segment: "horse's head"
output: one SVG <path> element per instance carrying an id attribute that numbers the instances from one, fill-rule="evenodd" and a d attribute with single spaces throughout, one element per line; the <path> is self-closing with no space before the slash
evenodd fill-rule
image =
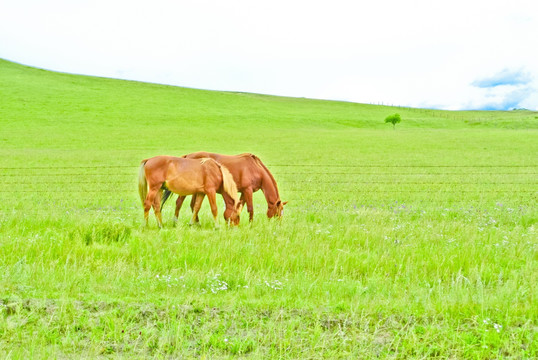
<path id="1" fill-rule="evenodd" d="M 228 223 L 232 226 L 238 226 L 240 222 L 240 214 L 242 207 L 239 202 L 233 206 L 227 206 L 225 211 L 224 213 L 224 217 L 227 223 Z"/>
<path id="2" fill-rule="evenodd" d="M 277 217 L 279 218 L 282 217 L 284 209 L 284 205 L 285 205 L 289 202 L 283 202 L 279 199 L 274 205 L 270 205 L 268 208 L 267 213 L 268 218 Z"/>

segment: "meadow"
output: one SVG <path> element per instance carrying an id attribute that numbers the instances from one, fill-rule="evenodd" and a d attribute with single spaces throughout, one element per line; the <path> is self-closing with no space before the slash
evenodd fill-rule
<path id="1" fill-rule="evenodd" d="M 49 72 L 0 60 L 0 357 L 6 359 L 53 358 L 251 358 L 304 359 L 373 358 L 538 359 L 538 238 L 537 233 L 538 113 L 529 111 L 441 111 L 192 89 Z M 244 209 L 239 228 L 224 226 L 222 200 L 219 195 L 220 229 L 214 229 L 207 201 L 202 206 L 200 226 L 188 226 L 191 211 L 185 205 L 174 228 L 172 201 L 163 210 L 164 228 L 159 230 L 152 212 L 148 228 L 143 226 L 143 212 L 136 185 L 140 160 L 160 154 L 179 155 L 201 150 L 231 154 L 250 152 L 259 156 L 275 176 L 282 200 L 288 201 L 282 220 L 270 220 L 265 217 L 266 204 L 261 192 L 255 193 L 255 218 L 251 224 Z M 403 118 L 394 131 L 383 119 L 395 112 Z"/>

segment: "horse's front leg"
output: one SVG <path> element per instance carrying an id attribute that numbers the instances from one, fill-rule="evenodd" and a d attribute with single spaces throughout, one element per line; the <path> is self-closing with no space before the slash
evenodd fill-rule
<path id="1" fill-rule="evenodd" d="M 194 204 L 193 207 L 193 215 L 190 222 L 190 225 L 192 225 L 198 222 L 198 213 L 202 204 L 203 200 L 205 195 L 203 193 L 199 194 L 195 194 L 197 195 L 192 197 L 196 199 Z"/>
<path id="2" fill-rule="evenodd" d="M 209 201 L 212 213 L 212 214 L 214 218 L 215 227 L 218 228 L 219 228 L 218 219 L 218 209 L 216 201 L 216 192 L 215 192 L 212 191 L 207 193 L 208 201 Z"/>
<path id="3" fill-rule="evenodd" d="M 247 206 L 247 210 L 249 213 L 249 221 L 252 222 L 253 220 L 254 213 L 253 200 L 253 192 L 251 188 L 246 188 L 243 192 L 242 198 L 243 196 L 244 198 L 243 202 L 246 202 Z"/>
<path id="4" fill-rule="evenodd" d="M 237 211 L 239 215 L 241 213 L 243 208 L 246 201 L 245 200 L 244 193 L 241 193 L 241 195 L 238 206 Z"/>
<path id="5" fill-rule="evenodd" d="M 191 211 L 194 212 L 194 208 L 195 208 L 197 194 L 193 194 L 191 199 L 190 208 L 191 206 Z M 199 223 L 199 219 L 197 214 L 196 217 L 195 222 L 198 223 Z M 204 196 L 203 194 L 202 197 Z"/>
<path id="6" fill-rule="evenodd" d="M 187 196 L 179 196 L 177 200 L 176 201 L 176 206 L 174 218 L 174 224 L 178 222 L 178 220 L 179 212 L 186 197 Z"/>

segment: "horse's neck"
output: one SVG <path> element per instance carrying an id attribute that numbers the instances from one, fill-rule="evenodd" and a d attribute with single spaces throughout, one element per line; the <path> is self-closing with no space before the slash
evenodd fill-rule
<path id="1" fill-rule="evenodd" d="M 262 184 L 261 188 L 267 201 L 268 205 L 275 205 L 279 198 L 278 188 L 274 179 L 267 169 L 264 170 L 262 177 Z"/>
<path id="2" fill-rule="evenodd" d="M 226 191 L 223 191 L 222 194 L 223 200 L 224 198 L 225 205 L 227 209 L 233 209 L 235 204 L 234 200 L 231 196 L 226 193 Z"/>

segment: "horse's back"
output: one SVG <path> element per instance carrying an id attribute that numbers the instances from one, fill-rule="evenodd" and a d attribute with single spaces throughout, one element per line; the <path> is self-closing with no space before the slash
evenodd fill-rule
<path id="1" fill-rule="evenodd" d="M 264 167 L 259 165 L 260 160 L 256 155 L 249 153 L 244 153 L 236 155 L 229 155 L 205 152 L 201 151 L 202 152 L 197 152 L 186 155 L 183 157 L 193 159 L 209 157 L 215 160 L 226 167 L 232 175 L 239 188 L 244 188 L 251 187 L 256 189 L 260 188 L 262 179 L 264 175 L 265 171 Z"/>
<path id="2" fill-rule="evenodd" d="M 200 165 L 199 161 L 171 156 L 165 155 L 160 155 L 144 160 L 143 163 L 147 177 L 152 175 L 159 178 L 165 178 L 173 176 L 179 172 L 192 171 L 200 171 Z"/>
<path id="3" fill-rule="evenodd" d="M 218 163 L 213 159 L 209 158 L 193 159 L 181 157 L 165 156 L 157 156 L 147 160 L 145 166 L 146 176 L 151 179 L 151 182 L 156 184 L 160 183 L 171 191 L 181 195 L 187 195 L 199 192 L 203 192 L 207 187 L 211 188 L 218 187 L 222 181 L 222 177 Z"/>
<path id="4" fill-rule="evenodd" d="M 157 156 L 143 160 L 142 164 L 143 164 L 146 175 L 146 177 L 150 178 L 154 178 L 161 177 L 165 174 L 168 166 L 169 156 Z"/>
<path id="5" fill-rule="evenodd" d="M 172 156 L 164 155 L 161 155 L 153 157 L 146 159 L 141 162 L 144 163 L 148 166 L 162 166 L 168 164 L 176 159 L 180 159 L 179 158 Z"/>
<path id="6" fill-rule="evenodd" d="M 220 155 L 218 154 L 212 153 L 200 151 L 201 152 L 196 152 L 188 154 L 182 156 L 182 158 L 189 159 L 194 159 L 211 158 L 215 159 L 215 155 Z"/>

